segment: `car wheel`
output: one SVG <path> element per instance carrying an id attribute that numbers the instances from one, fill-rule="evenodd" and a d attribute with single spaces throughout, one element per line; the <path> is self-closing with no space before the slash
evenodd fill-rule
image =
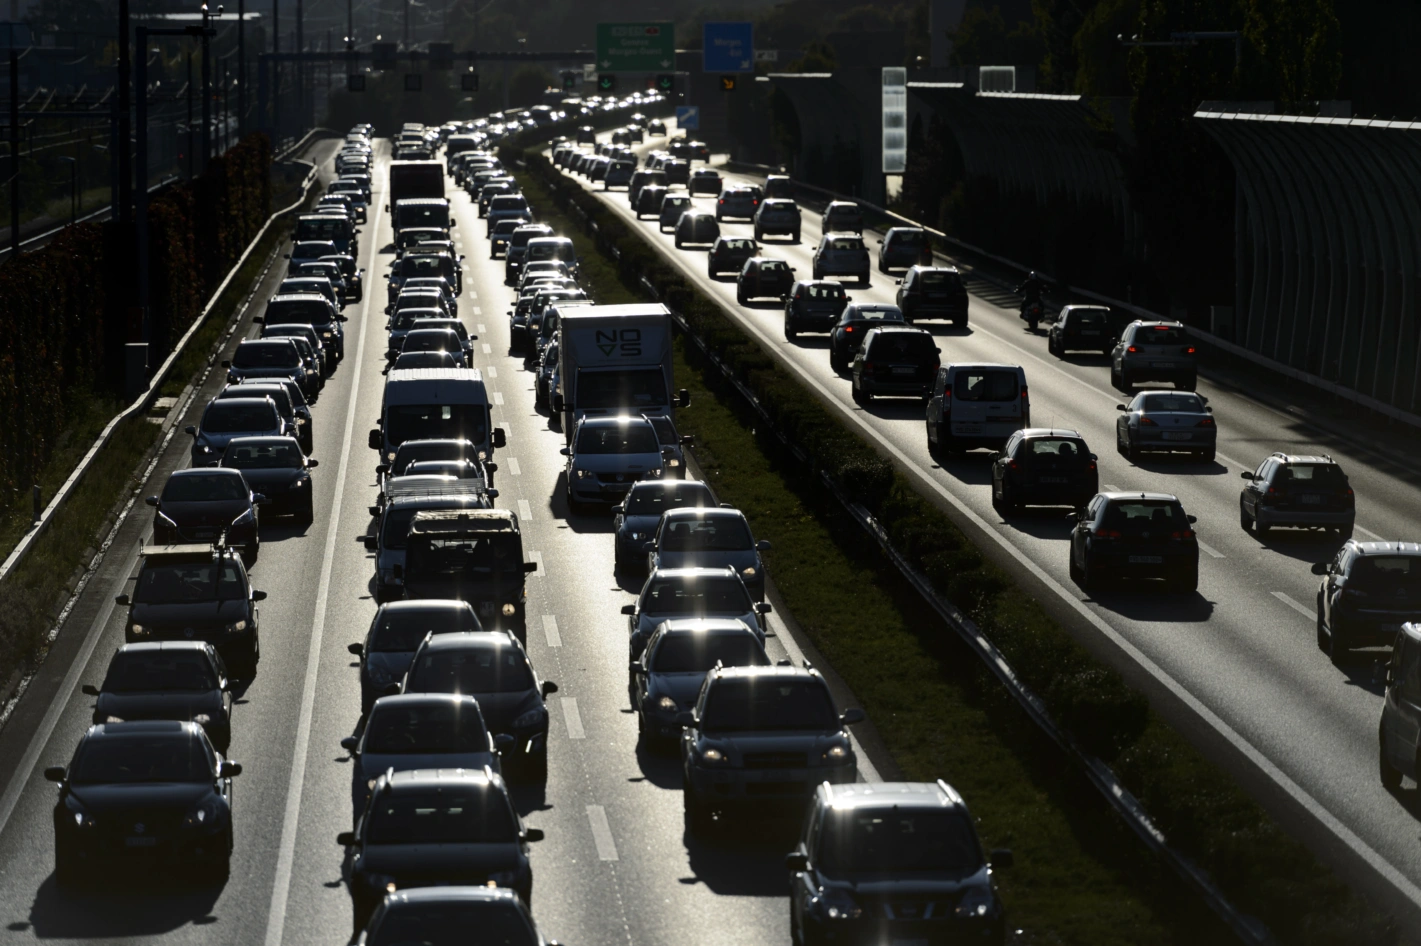
<path id="1" fill-rule="evenodd" d="M 1317 604 L 1316 625 L 1316 642 L 1319 649 L 1325 653 L 1329 651 L 1329 636 L 1322 615 L 1322 607 L 1320 597 Z"/>
<path id="2" fill-rule="evenodd" d="M 859 277 L 858 281 L 860 285 L 866 287 L 870 285 L 871 281 L 871 275 L 869 271 L 865 270 Z"/>
<path id="3" fill-rule="evenodd" d="M 249 570 L 257 560 L 259 555 L 259 538 L 254 538 L 252 542 L 245 546 L 241 555 L 244 564 Z"/>
<path id="4" fill-rule="evenodd" d="M 1200 461 L 1206 463 L 1211 463 L 1215 462 L 1216 456 L 1216 450 L 1213 448 L 1201 452 L 1200 457 Z"/>
<path id="5" fill-rule="evenodd" d="M 1329 644 L 1328 654 L 1334 666 L 1343 666 L 1350 652 L 1349 642 L 1345 638 L 1338 627 L 1329 628 L 1328 640 Z"/>
<path id="6" fill-rule="evenodd" d="M 1060 357 L 1055 338 L 1051 335 L 1048 334 L 1047 345 L 1048 343 L 1048 353 L 1054 356 Z"/>
<path id="7" fill-rule="evenodd" d="M 1197 591 L 1198 581 L 1198 570 L 1197 565 L 1175 576 L 1170 582 L 1171 590 L 1177 593 L 1191 594 Z"/>
<path id="8" fill-rule="evenodd" d="M 787 319 L 784 330 L 786 339 L 790 341 L 796 341 L 798 334 L 797 330 L 793 326 Z"/>
<path id="9" fill-rule="evenodd" d="M 298 512 L 296 517 L 300 523 L 310 525 L 314 520 L 314 506 L 313 499 L 308 493 L 303 506 Z"/>
<path id="10" fill-rule="evenodd" d="M 1123 391 L 1124 387 L 1122 376 L 1118 369 L 1112 366 L 1110 373 L 1111 386 L 1116 389 Z"/>
<path id="11" fill-rule="evenodd" d="M 737 288 L 736 299 L 738 304 L 742 306 L 746 305 L 748 301 L 748 298 L 742 289 Z"/>
<path id="12" fill-rule="evenodd" d="M 1190 391 L 1195 391 L 1197 386 L 1197 376 L 1187 379 L 1178 386 L 1181 388 Z"/>
<path id="13" fill-rule="evenodd" d="M 1402 773 L 1397 769 L 1391 766 L 1387 760 L 1385 750 L 1385 729 L 1379 729 L 1378 748 L 1379 755 L 1378 762 L 1379 779 L 1384 789 L 1394 791 L 1400 787 L 1402 779 Z"/>
<path id="14" fill-rule="evenodd" d="M 1270 533 L 1272 526 L 1261 521 L 1255 515 L 1253 524 L 1255 533 L 1260 537 L 1266 536 Z"/>
<path id="15" fill-rule="evenodd" d="M 1240 528 L 1247 532 L 1249 531 L 1253 523 L 1251 519 L 1248 515 L 1242 499 L 1240 499 L 1239 506 L 1239 518 Z"/>
<path id="16" fill-rule="evenodd" d="M 83 872 L 71 844 L 56 840 L 55 851 L 55 881 L 59 887 L 70 888 L 78 886 L 83 878 Z"/>
<path id="17" fill-rule="evenodd" d="M 678 237 L 674 239 L 674 246 L 678 249 L 682 248 L 683 244 L 681 239 Z"/>
<path id="18" fill-rule="evenodd" d="M 522 776 L 528 780 L 540 782 L 546 781 L 548 773 L 548 759 L 546 749 L 542 751 L 533 753 L 524 757 L 520 766 Z"/>
<path id="19" fill-rule="evenodd" d="M 1099 589 L 1101 582 L 1100 577 L 1097 570 L 1092 567 L 1088 557 L 1084 557 L 1080 569 L 1080 587 L 1087 592 L 1093 592 Z"/>
<path id="20" fill-rule="evenodd" d="M 1337 535 L 1340 540 L 1344 542 L 1350 540 L 1353 536 L 1353 532 L 1354 530 L 1352 526 L 1347 526 L 1337 530 Z"/>
<path id="21" fill-rule="evenodd" d="M 1001 485 L 1001 505 L 1007 515 L 1018 514 L 1021 510 L 1021 505 L 1014 494 L 1016 490 L 1010 489 L 1005 479 Z"/>
<path id="22" fill-rule="evenodd" d="M 1077 564 L 1073 548 L 1068 554 L 1068 570 L 1070 579 L 1078 586 L 1084 588 L 1083 572 Z"/>
<path id="23" fill-rule="evenodd" d="M 831 369 L 835 374 L 841 374 L 844 366 L 831 349 L 830 357 L 829 361 Z"/>

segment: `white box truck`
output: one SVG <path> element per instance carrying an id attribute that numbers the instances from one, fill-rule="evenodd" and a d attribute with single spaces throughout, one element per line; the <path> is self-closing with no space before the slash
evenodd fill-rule
<path id="1" fill-rule="evenodd" d="M 559 365 L 563 395 L 554 397 L 553 409 L 561 414 L 564 436 L 569 439 L 578 420 L 587 416 L 612 416 L 620 414 L 672 415 L 675 406 L 687 407 L 690 395 L 683 389 L 673 395 L 673 367 L 670 311 L 660 303 L 581 306 L 563 311 L 560 318 Z"/>

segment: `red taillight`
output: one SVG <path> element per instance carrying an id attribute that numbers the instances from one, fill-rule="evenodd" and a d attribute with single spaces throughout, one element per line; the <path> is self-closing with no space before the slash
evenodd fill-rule
<path id="1" fill-rule="evenodd" d="M 724 204 L 725 203 L 725 199 L 721 199 L 718 201 L 720 204 Z"/>
<path id="2" fill-rule="evenodd" d="M 865 361 L 863 364 L 863 370 L 871 372 L 874 368 L 873 362 Z"/>
<path id="3" fill-rule="evenodd" d="M 1196 354 L 1196 349 L 1192 346 L 1187 346 L 1184 351 L 1185 354 Z"/>
<path id="4" fill-rule="evenodd" d="M 1021 389 L 1020 395 L 1022 400 L 1028 400 L 1028 387 L 1024 384 Z"/>
<path id="5" fill-rule="evenodd" d="M 1132 345 L 1127 348 L 1127 352 L 1132 353 L 1138 353 L 1138 348 Z"/>
<path id="6" fill-rule="evenodd" d="M 1171 538 L 1176 540 L 1194 538 L 1194 531 L 1186 529 L 1182 531 L 1172 533 Z"/>
<path id="7" fill-rule="evenodd" d="M 1087 469 L 1091 471 L 1097 471 L 1097 464 L 1093 461 L 1089 461 L 1087 467 Z"/>
<path id="8" fill-rule="evenodd" d="M 1205 417 L 1198 422 L 1195 426 L 1204 427 L 1211 427 L 1216 426 L 1213 417 Z"/>
<path id="9" fill-rule="evenodd" d="M 1156 422 L 1146 415 L 1141 415 L 1138 421 L 1140 426 L 1157 426 Z"/>
<path id="10" fill-rule="evenodd" d="M 1012 470 L 1018 470 L 1020 467 L 1018 461 L 1013 460 L 1008 463 L 1008 468 Z"/>
<path id="11" fill-rule="evenodd" d="M 844 330 L 847 333 L 852 333 L 856 328 L 852 325 L 847 325 Z"/>
<path id="12" fill-rule="evenodd" d="M 1094 536 L 1101 538 L 1122 538 L 1122 533 L 1116 530 L 1104 529 L 1099 529 L 1094 532 Z"/>
<path id="13" fill-rule="evenodd" d="M 1171 330 L 1171 326 L 1157 325 L 1153 326 L 1154 330 L 1159 331 L 1167 331 Z"/>

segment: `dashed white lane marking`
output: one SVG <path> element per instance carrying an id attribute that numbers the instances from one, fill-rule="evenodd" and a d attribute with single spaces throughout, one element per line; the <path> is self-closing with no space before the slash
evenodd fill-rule
<path id="1" fill-rule="evenodd" d="M 1226 557 L 1225 555 L 1207 544 L 1196 537 L 1196 541 L 1200 549 L 1213 558 L 1218 559 L 1222 559 Z"/>
<path id="2" fill-rule="evenodd" d="M 587 805 L 586 809 L 600 861 L 618 861 L 618 855 L 604 808 L 599 805 Z"/>
<path id="3" fill-rule="evenodd" d="M 529 559 L 537 565 L 536 570 L 531 574 L 535 577 L 546 577 L 546 572 L 544 566 L 543 557 L 541 551 L 533 551 L 529 553 Z"/>
<path id="4" fill-rule="evenodd" d="M 562 707 L 564 719 L 567 729 L 569 739 L 580 740 L 587 738 L 585 732 L 575 698 L 564 697 L 559 700 Z"/>
<path id="5" fill-rule="evenodd" d="M 482 309 L 478 306 L 474 306 L 472 309 L 472 314 L 476 316 L 482 315 Z"/>
<path id="6" fill-rule="evenodd" d="M 1103 484 L 1102 489 L 1106 492 L 1120 492 L 1119 487 L 1113 484 Z"/>
<path id="7" fill-rule="evenodd" d="M 552 615 L 544 615 L 542 618 L 545 636 L 549 647 L 554 648 L 561 647 L 561 643 L 560 634 L 556 618 Z"/>
<path id="8" fill-rule="evenodd" d="M 492 396 L 494 405 L 497 406 L 502 406 L 504 403 L 501 392 L 493 392 Z"/>
<path id="9" fill-rule="evenodd" d="M 491 355 L 492 351 L 491 345 L 487 343 L 482 343 L 482 348 L 483 354 L 487 355 Z"/>
<path id="10" fill-rule="evenodd" d="M 512 475 L 520 475 L 521 471 L 519 461 L 515 458 L 510 457 L 505 461 L 508 465 L 509 473 Z"/>
<path id="11" fill-rule="evenodd" d="M 526 521 L 531 520 L 532 516 L 531 507 L 529 503 L 526 499 L 519 499 L 517 502 L 520 518 Z"/>
<path id="12" fill-rule="evenodd" d="M 493 366 L 489 366 L 484 369 L 487 377 L 497 379 L 497 368 Z"/>
<path id="13" fill-rule="evenodd" d="M 487 329 L 485 323 L 477 323 L 477 331 L 480 335 L 486 333 Z"/>
<path id="14" fill-rule="evenodd" d="M 1276 598 L 1310 620 L 1316 620 L 1316 614 L 1314 610 L 1306 607 L 1285 593 L 1275 591 L 1270 593 Z"/>

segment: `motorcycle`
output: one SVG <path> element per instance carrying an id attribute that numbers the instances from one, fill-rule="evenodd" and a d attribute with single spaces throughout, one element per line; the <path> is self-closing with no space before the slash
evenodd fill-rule
<path id="1" fill-rule="evenodd" d="M 1041 302 L 1038 301 L 1034 302 L 1023 302 L 1020 312 L 1020 318 L 1028 323 L 1029 328 L 1033 333 L 1037 331 L 1039 323 L 1043 317 L 1044 308 Z"/>

